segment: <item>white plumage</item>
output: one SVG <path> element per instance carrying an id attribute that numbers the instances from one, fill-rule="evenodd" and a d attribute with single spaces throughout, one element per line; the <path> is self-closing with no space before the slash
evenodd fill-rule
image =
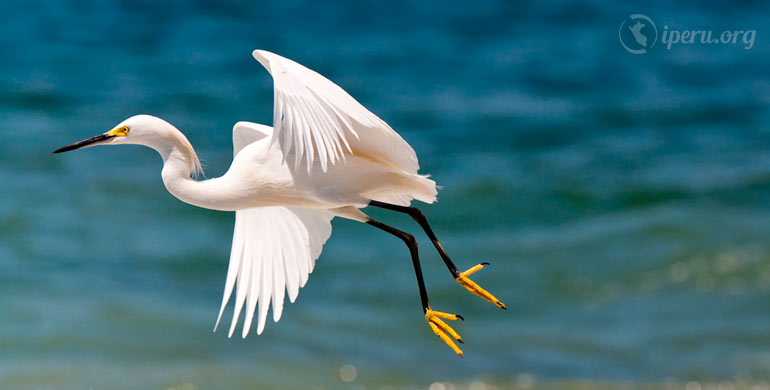
<path id="1" fill-rule="evenodd" d="M 419 168 L 417 157 L 413 149 L 385 122 L 365 108 L 341 88 L 321 75 L 291 60 L 263 50 L 254 50 L 253 55 L 274 77 L 274 130 L 273 141 L 278 141 L 286 159 L 298 170 L 303 160 L 309 173 L 315 163 L 320 164 L 322 170 L 326 171 L 328 165 L 343 161 L 348 154 L 367 156 L 381 163 L 415 174 Z"/>
<path id="2" fill-rule="evenodd" d="M 273 127 L 247 122 L 238 122 L 233 129 L 234 159 L 228 171 L 221 177 L 199 181 L 190 178 L 201 169 L 195 151 L 182 133 L 169 123 L 150 115 L 137 115 L 122 122 L 112 131 L 56 150 L 60 152 L 101 144 L 138 144 L 154 148 L 164 160 L 162 179 L 168 191 L 182 201 L 204 208 L 236 212 L 232 249 L 218 324 L 229 301 L 234 296 L 234 312 L 229 334 L 233 334 L 242 312 L 245 318 L 241 335 L 246 338 L 257 312 L 257 333 L 263 332 L 269 307 L 272 302 L 274 322 L 280 320 L 286 291 L 291 302 L 295 300 L 301 287 L 305 285 L 324 244 L 331 234 L 331 219 L 338 216 L 366 222 L 368 217 L 359 210 L 373 200 L 407 206 L 414 198 L 431 204 L 436 198 L 435 182 L 417 173 L 419 166 L 415 152 L 389 125 L 365 108 L 337 85 L 315 72 L 295 62 L 269 52 L 258 50 L 252 54 L 273 76 L 275 94 Z"/>
<path id="3" fill-rule="evenodd" d="M 273 318 L 276 322 L 280 319 L 284 300 L 284 291 L 288 292 L 289 301 L 294 302 L 301 287 L 305 285 L 325 242 L 331 234 L 331 226 L 330 222 L 334 215 L 328 211 L 278 206 L 255 208 L 237 211 L 230 261 L 222 303 L 217 322 L 217 326 L 237 282 L 234 315 L 229 332 L 232 336 L 242 308 L 246 308 L 242 336 L 246 337 L 251 325 L 257 303 L 259 303 L 257 333 L 261 334 L 265 325 L 269 305 L 272 299 Z"/>
<path id="4" fill-rule="evenodd" d="M 228 335 L 232 337 L 241 312 L 245 308 L 245 316 L 242 337 L 246 337 L 251 326 L 255 309 L 259 306 L 257 333 L 261 334 L 265 325 L 269 306 L 272 298 L 273 318 L 276 323 L 281 317 L 284 299 L 284 291 L 288 292 L 289 302 L 294 302 L 299 292 L 299 288 L 304 287 L 324 244 L 331 235 L 331 220 L 335 215 L 325 210 L 294 207 L 273 206 L 237 210 L 230 259 L 222 303 L 215 327 L 215 331 L 237 283 L 234 314 Z M 264 139 L 263 146 L 267 146 L 267 142 L 272 136 L 272 128 L 251 122 L 238 122 L 233 129 L 234 158 L 248 145 Z"/>

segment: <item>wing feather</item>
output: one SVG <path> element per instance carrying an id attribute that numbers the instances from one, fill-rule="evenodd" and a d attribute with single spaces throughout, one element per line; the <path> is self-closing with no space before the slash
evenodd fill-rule
<path id="1" fill-rule="evenodd" d="M 284 251 L 285 261 L 284 261 L 286 277 L 286 285 L 289 296 L 289 301 L 293 303 L 295 300 L 298 294 L 300 286 L 299 267 L 297 262 L 299 257 L 297 247 L 298 246 L 296 242 L 300 238 L 296 238 L 294 235 L 290 235 L 290 243 L 284 246 Z"/>
<path id="2" fill-rule="evenodd" d="M 297 264 L 299 271 L 298 275 L 299 279 L 299 288 L 304 287 L 307 281 L 308 277 L 312 270 L 308 265 L 306 258 L 308 257 L 307 252 L 304 245 L 300 244 L 300 245 L 293 246 L 298 253 Z M 295 238 L 305 239 L 303 238 L 300 232 L 291 232 Z"/>
<path id="3" fill-rule="evenodd" d="M 274 82 L 274 117 L 272 141 L 280 144 L 285 159 L 295 171 L 304 165 L 310 173 L 317 163 L 324 172 L 331 166 L 345 160 L 346 154 L 361 153 L 382 163 L 410 173 L 416 173 L 419 167 L 416 155 L 411 147 L 385 122 L 365 108 L 341 88 L 321 75 L 295 62 L 270 52 L 256 49 L 252 54 L 272 75 Z M 287 158 L 293 151 L 294 155 L 293 162 Z"/>
<path id="4" fill-rule="evenodd" d="M 246 337 L 253 321 L 253 316 L 259 297 L 259 292 L 257 288 L 259 284 L 255 282 L 259 281 L 261 276 L 261 270 L 259 265 L 264 257 L 262 251 L 256 251 L 249 243 L 250 251 L 250 258 L 252 263 L 251 270 L 251 281 L 254 281 L 248 285 L 249 294 L 246 309 L 246 315 L 242 333 L 242 337 Z M 245 235 L 245 237 L 256 236 L 262 236 L 264 233 L 264 227 L 261 225 L 251 224 L 247 227 L 250 229 L 250 234 Z M 230 326 L 233 327 L 237 324 L 237 320 L 234 319 Z"/>
<path id="5" fill-rule="evenodd" d="M 273 132 L 272 128 L 268 126 L 250 122 L 241 121 L 235 124 L 233 130 L 233 143 L 234 155 L 236 155 L 246 146 L 261 139 L 272 136 Z"/>
<path id="6" fill-rule="evenodd" d="M 251 257 L 252 253 L 248 250 L 250 245 L 248 239 L 247 239 L 245 243 L 247 249 L 244 250 L 244 257 L 240 263 L 241 266 L 238 275 L 236 283 L 236 300 L 234 312 L 234 317 L 228 333 L 228 337 L 231 337 L 235 329 L 235 325 L 237 322 L 246 299 L 248 287 L 251 281 L 252 274 L 251 271 L 251 266 L 254 262 Z"/>
<path id="7" fill-rule="evenodd" d="M 258 304 L 259 317 L 258 322 L 257 334 L 261 334 L 264 329 L 268 310 L 270 306 L 270 302 L 273 289 L 272 283 L 274 278 L 272 266 L 277 260 L 274 256 L 274 246 L 270 244 L 265 245 L 265 256 L 261 262 L 261 264 L 255 264 L 262 267 L 261 278 L 261 282 L 254 281 L 260 283 L 258 288 L 260 297 Z M 244 329 L 244 333 L 248 333 L 248 329 Z M 275 239 L 275 237 L 271 237 L 271 239 Z"/>
<path id="8" fill-rule="evenodd" d="M 232 322 L 228 334 L 229 338 L 233 334 L 242 311 L 246 312 L 241 336 L 246 338 L 253 323 L 254 315 L 257 314 L 257 333 L 261 334 L 264 329 L 270 305 L 273 310 L 273 320 L 277 321 L 281 318 L 285 297 L 287 292 L 291 303 L 296 299 L 300 287 L 304 286 L 325 243 L 331 234 L 331 221 L 333 214 L 328 211 L 293 207 L 264 207 L 236 211 L 236 218 L 231 255 L 222 303 L 215 330 L 235 289 L 235 303 Z"/>
<path id="9" fill-rule="evenodd" d="M 282 315 L 286 292 L 285 271 L 284 263 L 280 263 L 280 268 L 275 270 L 274 275 L 275 275 L 274 286 L 275 286 L 273 300 L 272 304 L 273 312 L 273 321 L 278 322 Z"/>
<path id="10" fill-rule="evenodd" d="M 242 223 L 242 219 L 236 214 L 235 227 L 233 241 L 227 275 L 225 289 L 219 313 L 214 329 L 215 331 L 218 326 L 227 303 L 231 297 L 241 265 L 241 261 L 244 255 L 244 241 L 242 237 L 243 232 Z"/>

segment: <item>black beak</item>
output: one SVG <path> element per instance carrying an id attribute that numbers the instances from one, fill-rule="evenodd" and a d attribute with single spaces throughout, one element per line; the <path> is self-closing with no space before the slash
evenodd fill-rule
<path id="1" fill-rule="evenodd" d="M 54 154 L 59 153 L 65 152 L 82 148 L 103 141 L 113 138 L 115 135 L 106 134 L 102 134 L 80 141 L 76 142 L 72 144 L 65 146 L 53 151 Z"/>

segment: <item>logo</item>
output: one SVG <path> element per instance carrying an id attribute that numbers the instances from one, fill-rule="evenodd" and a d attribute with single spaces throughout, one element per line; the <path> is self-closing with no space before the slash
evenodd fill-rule
<path id="1" fill-rule="evenodd" d="M 618 34 L 621 45 L 629 52 L 633 54 L 641 54 L 645 53 L 654 46 L 658 38 L 658 34 L 657 29 L 653 21 L 645 15 L 641 14 L 632 14 L 621 23 Z"/>

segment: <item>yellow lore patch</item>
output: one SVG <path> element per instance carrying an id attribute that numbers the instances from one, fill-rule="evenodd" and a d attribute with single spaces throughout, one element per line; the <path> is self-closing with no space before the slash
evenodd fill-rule
<path id="1" fill-rule="evenodd" d="M 106 133 L 108 135 L 125 137 L 128 133 L 130 129 L 126 126 L 122 126 L 117 128 L 116 128 Z"/>

